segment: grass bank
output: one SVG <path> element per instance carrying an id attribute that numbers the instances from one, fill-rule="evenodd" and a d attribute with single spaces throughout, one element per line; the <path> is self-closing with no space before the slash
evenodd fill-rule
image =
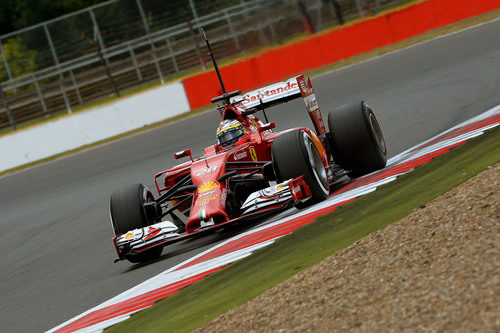
<path id="1" fill-rule="evenodd" d="M 353 243 L 367 235 L 381 229 L 407 215 L 413 210 L 452 189 L 490 166 L 500 162 L 500 129 L 497 127 L 481 136 L 471 140 L 410 173 L 399 177 L 396 181 L 383 186 L 376 191 L 343 206 L 333 212 L 320 217 L 317 222 L 308 225 L 248 257 L 161 301 L 151 308 L 136 314 L 129 320 L 110 328 L 107 332 L 161 332 L 165 331 L 186 332 L 195 328 L 236 306 L 244 303 L 292 276 Z"/>

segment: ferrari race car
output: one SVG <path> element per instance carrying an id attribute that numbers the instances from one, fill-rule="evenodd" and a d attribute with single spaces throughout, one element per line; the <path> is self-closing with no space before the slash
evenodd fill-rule
<path id="1" fill-rule="evenodd" d="M 110 216 L 115 235 L 113 240 L 118 256 L 115 261 L 126 260 L 134 263 L 148 261 L 161 256 L 164 246 L 204 233 L 216 231 L 231 225 L 259 221 L 293 207 L 301 209 L 326 199 L 331 189 L 350 178 L 360 176 L 385 167 L 386 163 L 386 145 L 380 128 L 372 109 L 363 101 L 351 103 L 329 112 L 326 125 L 323 120 L 311 82 L 302 75 L 243 94 L 238 90 L 227 94 L 208 41 L 205 37 L 223 93 L 210 101 L 217 104 L 223 121 L 217 130 L 218 138 L 217 143 L 204 149 L 201 157 L 193 158 L 190 149 L 174 153 L 174 159 L 189 158 L 186 162 L 154 175 L 157 197 L 142 184 L 127 185 L 113 192 L 110 201 Z M 302 97 L 313 124 L 314 130 L 303 127 L 292 128 L 281 132 L 274 132 L 275 122 L 268 122 L 264 109 L 291 100 Z M 262 110 L 266 121 L 262 122 L 255 114 Z"/>

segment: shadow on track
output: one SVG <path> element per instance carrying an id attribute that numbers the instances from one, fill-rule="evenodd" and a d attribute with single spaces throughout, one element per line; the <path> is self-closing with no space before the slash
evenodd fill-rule
<path id="1" fill-rule="evenodd" d="M 268 218 L 263 221 L 256 220 L 242 224 L 229 225 L 210 234 L 206 234 L 173 244 L 167 245 L 164 249 L 164 254 L 153 260 L 132 265 L 122 272 L 122 274 L 136 270 L 148 265 L 175 257 L 182 254 L 211 244 L 215 245 L 220 242 L 247 231 L 253 228 L 262 226 L 273 222 L 281 218 L 295 214 L 298 211 L 294 208 L 285 211 L 271 218 Z"/>

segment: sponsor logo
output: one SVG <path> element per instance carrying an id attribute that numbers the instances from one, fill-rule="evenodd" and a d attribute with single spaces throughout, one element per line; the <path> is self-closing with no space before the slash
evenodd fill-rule
<path id="1" fill-rule="evenodd" d="M 217 168 L 217 165 L 214 166 L 209 168 L 208 168 L 204 170 L 199 171 L 196 175 L 199 176 L 209 173 L 210 173 L 214 172 Z"/>
<path id="2" fill-rule="evenodd" d="M 222 206 L 225 206 L 227 195 L 227 189 L 225 189 L 222 191 L 221 198 L 221 202 Z"/>
<path id="3" fill-rule="evenodd" d="M 250 155 L 253 161 L 257 161 L 257 157 L 255 149 L 252 147 L 249 148 Z"/>
<path id="4" fill-rule="evenodd" d="M 157 228 L 149 227 L 148 231 L 148 235 L 143 239 L 146 240 L 147 240 L 154 237 L 155 236 L 161 231 L 161 228 Z"/>
<path id="5" fill-rule="evenodd" d="M 298 84 L 295 82 L 287 82 L 281 86 L 275 87 L 265 87 L 266 90 L 260 90 L 249 93 L 244 95 L 241 104 L 245 105 L 246 104 L 251 102 L 255 102 L 266 97 L 277 95 L 281 94 L 289 90 L 297 88 Z"/>
<path id="6" fill-rule="evenodd" d="M 206 210 L 204 209 L 200 211 L 199 214 L 199 218 L 202 220 L 207 218 Z"/>
<path id="7" fill-rule="evenodd" d="M 292 190 L 292 192 L 294 195 L 298 193 L 300 190 L 301 192 L 301 188 L 299 187 L 294 187 Z"/>
<path id="8" fill-rule="evenodd" d="M 276 192 L 271 189 L 265 188 L 267 189 L 262 190 L 261 193 L 262 196 L 267 196 L 271 195 L 275 193 Z"/>
<path id="9" fill-rule="evenodd" d="M 247 152 L 245 151 L 243 151 L 239 153 L 234 153 L 233 156 L 234 160 L 239 160 L 243 158 L 247 157 Z"/>
<path id="10" fill-rule="evenodd" d="M 125 235 L 125 239 L 129 240 L 133 238 L 133 234 L 132 233 L 128 233 Z"/>
<path id="11" fill-rule="evenodd" d="M 301 77 L 298 81 L 300 85 L 300 90 L 304 93 L 302 94 L 309 95 L 310 93 L 309 88 L 305 81 L 304 77 Z"/>
<path id="12" fill-rule="evenodd" d="M 251 121 L 253 125 L 252 127 L 251 125 L 251 127 L 254 132 L 258 130 L 259 126 L 259 125 L 255 119 L 252 119 Z"/>
<path id="13" fill-rule="evenodd" d="M 208 197 L 204 197 L 198 200 L 197 199 L 196 206 L 206 206 L 210 201 L 215 200 L 216 197 L 214 196 L 206 196 Z"/>
<path id="14" fill-rule="evenodd" d="M 214 190 L 216 188 L 219 186 L 217 182 L 215 181 L 206 181 L 198 186 L 197 193 L 199 194 Z"/>
<path id="15" fill-rule="evenodd" d="M 318 105 L 317 100 L 314 94 L 312 94 L 303 98 L 304 102 L 306 106 L 309 111 L 310 112 L 316 109 L 319 109 Z"/>

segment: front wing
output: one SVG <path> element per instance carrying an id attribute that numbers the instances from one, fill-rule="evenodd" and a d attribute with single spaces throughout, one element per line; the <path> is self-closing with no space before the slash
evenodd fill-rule
<path id="1" fill-rule="evenodd" d="M 238 224 L 243 222 L 271 216 L 292 207 L 298 203 L 310 199 L 311 193 L 309 188 L 301 176 L 255 192 L 250 195 L 241 207 L 242 215 L 238 217 L 222 223 L 214 224 L 210 221 L 204 224 L 195 232 L 190 234 L 180 233 L 177 227 L 171 221 L 162 221 L 146 227 L 132 230 L 124 234 L 120 234 L 113 238 L 113 241 L 118 257 L 115 262 L 123 260 L 155 247 L 161 247 L 207 233 L 211 232 L 225 226 Z"/>

